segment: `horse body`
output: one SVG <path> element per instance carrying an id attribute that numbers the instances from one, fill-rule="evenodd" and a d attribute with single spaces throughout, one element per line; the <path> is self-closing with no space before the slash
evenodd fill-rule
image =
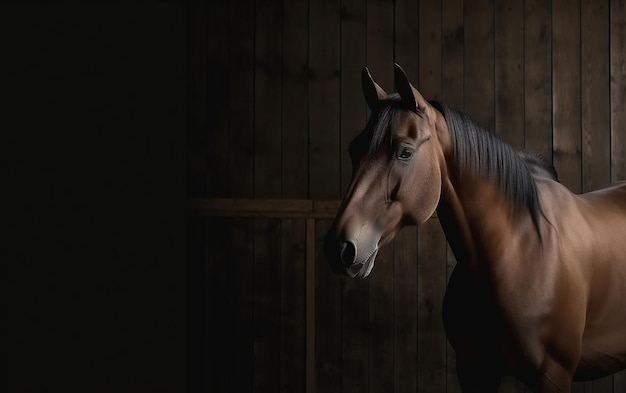
<path id="1" fill-rule="evenodd" d="M 450 278 L 443 305 L 444 327 L 457 356 L 458 376 L 463 392 L 496 392 L 502 375 L 516 375 L 535 392 L 570 391 L 572 379 L 587 380 L 610 374 L 626 367 L 626 183 L 619 183 L 591 193 L 575 195 L 558 182 L 554 169 L 531 156 L 522 156 L 462 114 L 439 104 L 429 104 L 410 83 L 401 68 L 395 65 L 397 94 L 388 95 L 375 83 L 366 68 L 362 75 L 365 98 L 373 113 L 366 128 L 352 143 L 350 149 L 354 168 L 352 181 L 333 224 L 325 238 L 325 253 L 334 269 L 353 278 L 361 278 L 370 274 L 379 248 L 390 241 L 404 225 L 423 223 L 437 209 L 440 222 L 458 263 Z"/>

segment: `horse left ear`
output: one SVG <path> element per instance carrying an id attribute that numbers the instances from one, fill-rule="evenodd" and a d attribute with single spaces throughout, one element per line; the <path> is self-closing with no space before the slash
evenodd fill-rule
<path id="1" fill-rule="evenodd" d="M 401 103 L 405 108 L 418 110 L 426 108 L 426 102 L 419 92 L 410 83 L 406 74 L 399 64 L 394 63 L 395 86 L 401 98 Z"/>

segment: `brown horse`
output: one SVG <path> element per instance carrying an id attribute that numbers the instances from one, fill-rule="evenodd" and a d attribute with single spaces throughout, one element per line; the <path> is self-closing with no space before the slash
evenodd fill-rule
<path id="1" fill-rule="evenodd" d="M 626 367 L 626 182 L 585 194 L 576 196 L 556 180 L 556 174 L 534 157 L 525 157 L 465 115 L 441 104 L 427 102 L 411 84 L 403 70 L 395 65 L 395 83 L 398 93 L 388 95 L 373 80 L 367 69 L 363 70 L 362 81 L 365 98 L 373 113 L 365 129 L 349 146 L 353 164 L 353 177 L 335 220 L 325 239 L 325 251 L 333 269 L 353 278 L 363 278 L 371 272 L 379 248 L 389 242 L 404 225 L 423 223 L 436 211 L 457 263 L 448 285 L 443 306 L 444 326 L 456 354 L 459 381 L 464 392 L 496 392 L 503 375 L 515 375 L 536 392 L 570 391 L 572 380 L 588 380 L 611 374 Z"/>

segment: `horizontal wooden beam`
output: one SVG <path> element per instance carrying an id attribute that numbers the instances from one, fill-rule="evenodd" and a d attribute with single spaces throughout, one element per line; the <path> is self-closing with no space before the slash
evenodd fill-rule
<path id="1" fill-rule="evenodd" d="M 188 214 L 192 216 L 217 217 L 270 218 L 301 218 L 324 219 L 334 219 L 341 203 L 339 200 L 282 199 L 253 199 L 231 198 L 190 198 L 188 201 Z M 431 218 L 438 218 L 435 212 Z"/>
<path id="2" fill-rule="evenodd" d="M 323 201 L 304 199 L 242 199 L 236 198 L 232 199 L 228 198 L 190 198 L 188 205 L 189 215 L 196 216 L 246 217 L 281 218 L 304 218 L 333 219 L 335 216 L 341 202 L 337 200 L 327 200 Z"/>

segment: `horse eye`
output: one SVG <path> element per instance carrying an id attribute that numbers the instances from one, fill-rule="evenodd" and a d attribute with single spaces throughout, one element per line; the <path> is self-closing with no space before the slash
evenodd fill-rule
<path id="1" fill-rule="evenodd" d="M 404 147 L 400 153 L 397 157 L 400 160 L 404 160 L 404 161 L 408 160 L 412 157 L 413 153 L 413 152 L 411 149 Z"/>

